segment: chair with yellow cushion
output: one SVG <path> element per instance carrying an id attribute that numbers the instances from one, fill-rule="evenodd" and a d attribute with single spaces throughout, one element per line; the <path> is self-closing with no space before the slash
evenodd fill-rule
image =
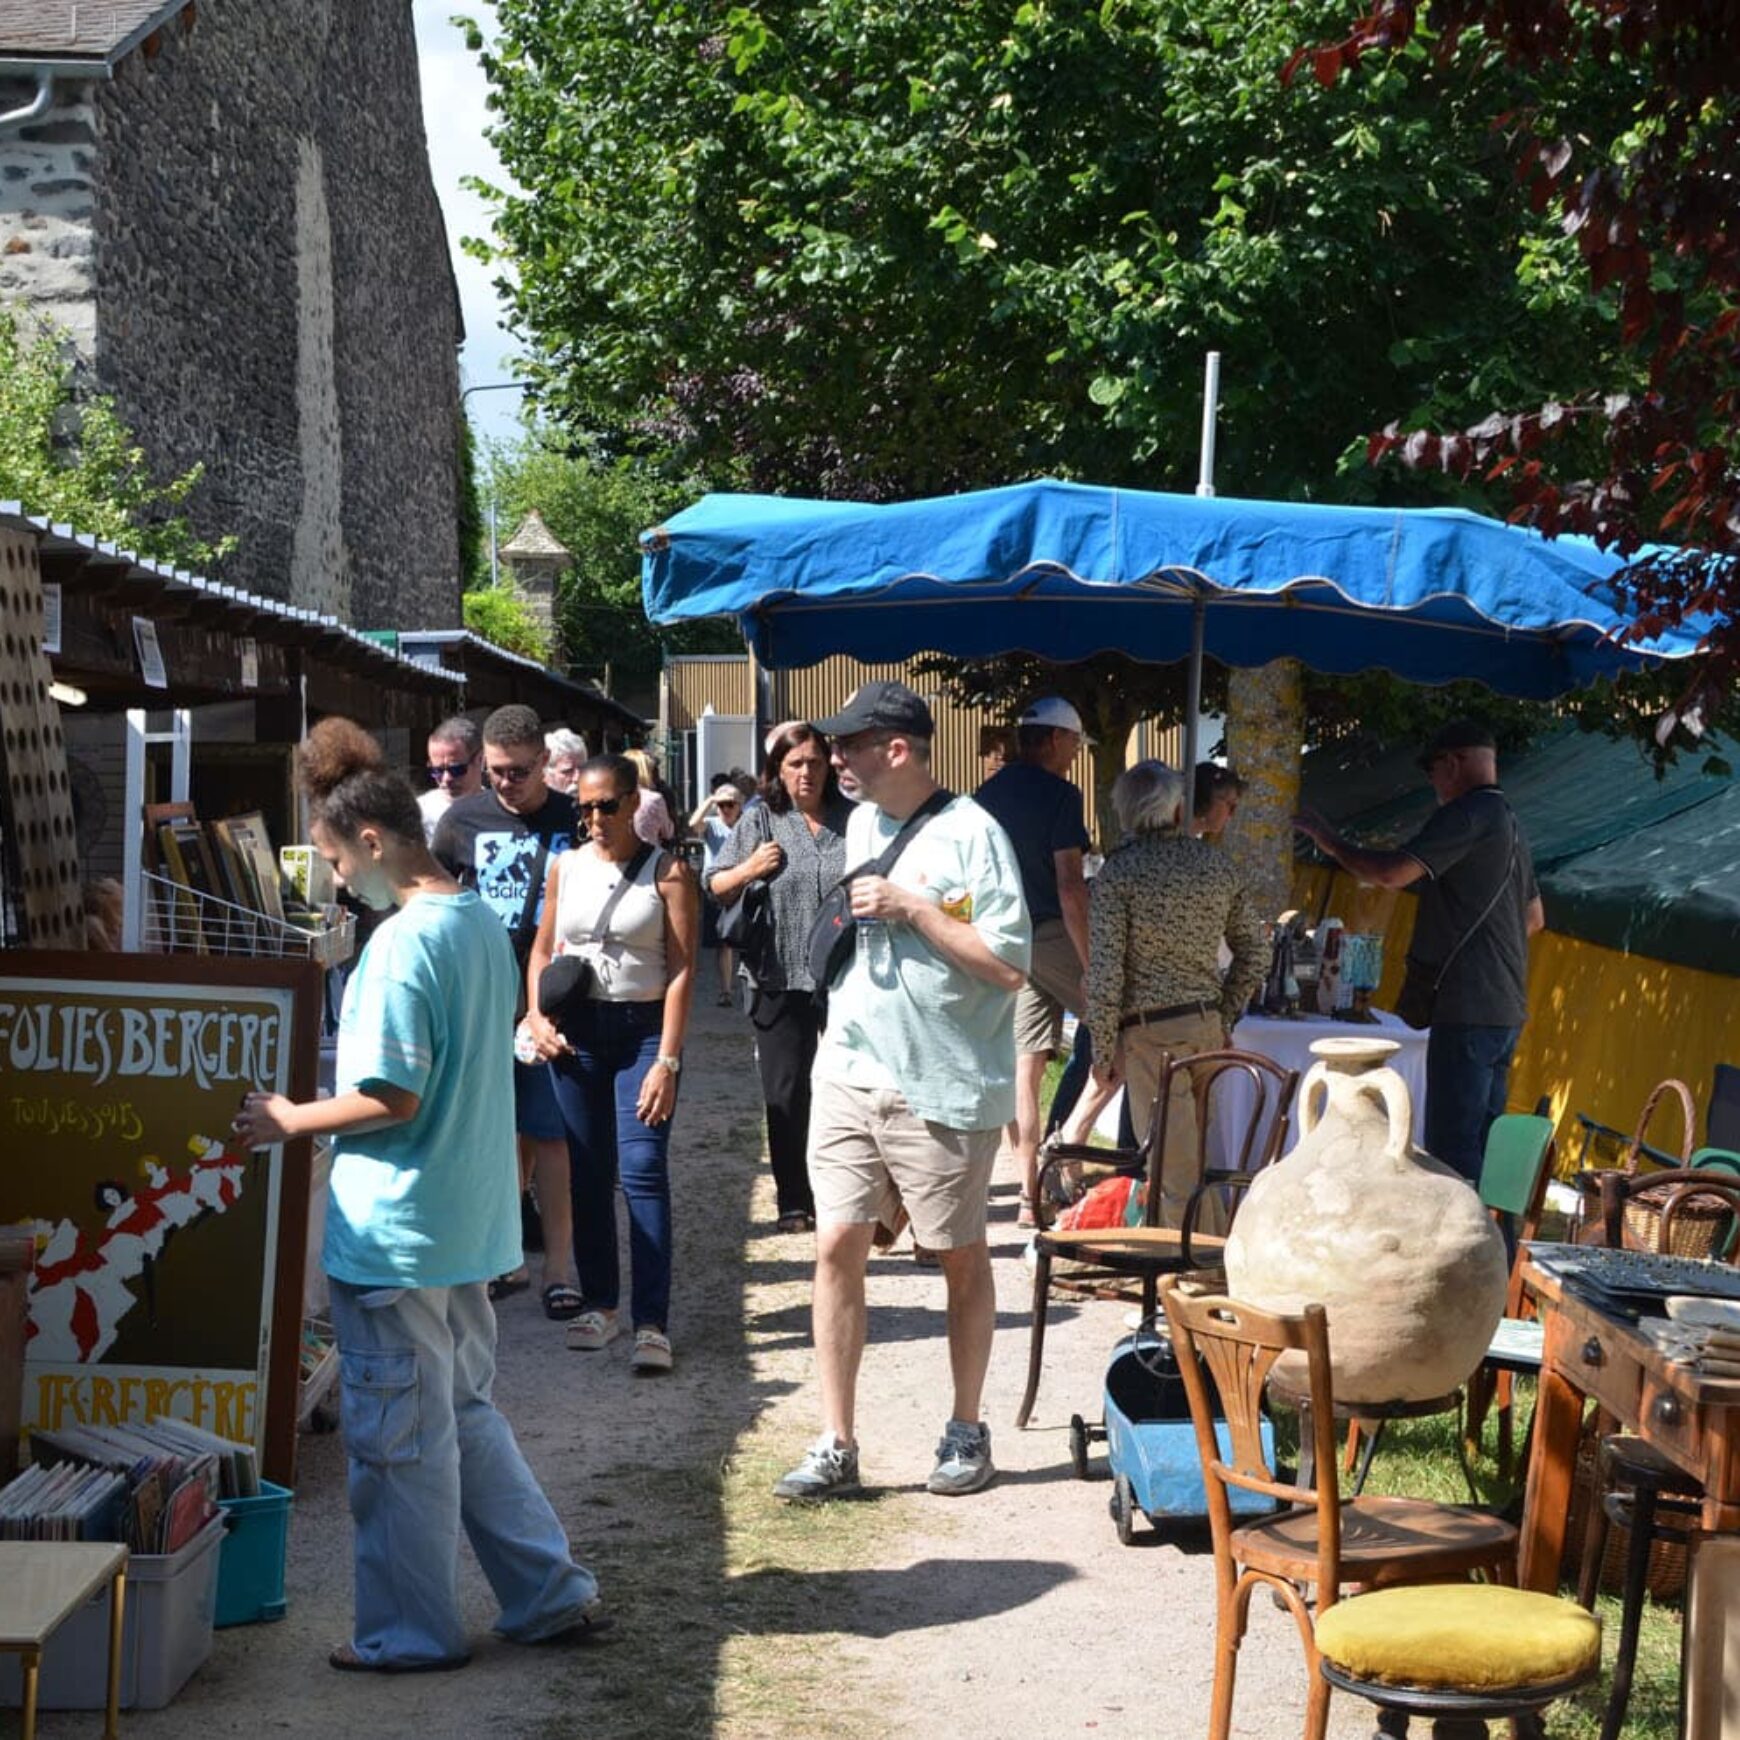
<path id="1" fill-rule="evenodd" d="M 1448 1596 L 1474 1572 L 1513 1582 L 1518 1533 L 1512 1525 L 1480 1509 L 1402 1498 L 1365 1496 L 1343 1501 L 1339 1493 L 1327 1317 L 1321 1306 L 1310 1305 L 1298 1316 L 1270 1313 L 1218 1294 L 1210 1282 L 1173 1277 L 1162 1295 L 1173 1346 L 1187 1394 L 1206 1486 L 1218 1590 L 1215 1670 L 1209 1740 L 1229 1740 L 1238 1652 L 1254 1593 L 1266 1587 L 1293 1616 L 1306 1654 L 1310 1678 L 1304 1740 L 1323 1740 L 1327 1728 L 1331 1681 L 1321 1675 L 1319 1630 L 1335 1612 L 1344 1586 L 1383 1587 L 1423 1583 L 1446 1585 L 1431 1593 Z M 1317 1486 L 1281 1480 L 1265 1462 L 1261 1426 L 1269 1376 L 1281 1361 L 1290 1388 L 1309 1395 Z M 1261 1519 L 1234 1527 L 1228 1488 L 1264 1493 L 1286 1507 Z"/>
<path id="2" fill-rule="evenodd" d="M 1509 1719 L 1519 1740 L 1544 1734 L 1539 1713 L 1555 1699 L 1593 1680 L 1600 1668 L 1600 1622 L 1571 1600 L 1486 1584 L 1390 1587 L 1339 1602 L 1318 1616 L 1315 1639 L 1325 1683 L 1363 1698 L 1379 1707 L 1378 1732 L 1383 1735 L 1406 1735 L 1410 1716 L 1432 1721 L 1434 1740 L 1482 1740 L 1489 1722 Z"/>

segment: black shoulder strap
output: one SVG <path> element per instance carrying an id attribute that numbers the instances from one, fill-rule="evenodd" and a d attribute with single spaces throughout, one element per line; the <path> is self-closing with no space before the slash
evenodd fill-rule
<path id="1" fill-rule="evenodd" d="M 925 823 L 953 801 L 954 794 L 945 788 L 940 787 L 907 818 L 893 838 L 878 857 L 850 872 L 847 879 L 857 875 L 870 874 L 886 877 L 908 844 Z"/>
<path id="2" fill-rule="evenodd" d="M 513 933 L 513 940 L 517 951 L 523 959 L 529 951 L 532 936 L 536 929 L 549 851 L 550 840 L 548 834 L 539 836 L 539 843 L 524 903 Z"/>
<path id="3" fill-rule="evenodd" d="M 1508 825 L 1509 847 L 1504 871 L 1492 895 L 1479 915 L 1460 936 L 1440 964 L 1433 986 L 1434 993 L 1440 988 L 1449 968 L 1465 947 L 1485 925 L 1510 887 L 1518 857 L 1519 831 L 1513 809 L 1495 786 L 1491 789 L 1499 798 Z"/>

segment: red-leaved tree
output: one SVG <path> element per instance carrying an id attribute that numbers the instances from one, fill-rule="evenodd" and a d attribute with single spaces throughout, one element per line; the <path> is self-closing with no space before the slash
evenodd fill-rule
<path id="1" fill-rule="evenodd" d="M 1369 54 L 1397 49 L 1418 33 L 1444 57 L 1497 55 L 1533 74 L 1540 100 L 1494 119 L 1538 210 L 1556 208 L 1578 245 L 1592 288 L 1613 298 L 1633 376 L 1602 396 L 1495 413 L 1457 432 L 1387 428 L 1370 438 L 1370 457 L 1484 479 L 1509 493 L 1511 517 L 1549 533 L 1580 532 L 1627 557 L 1656 540 L 1678 546 L 1672 558 L 1641 559 L 1624 577 L 1638 639 L 1691 618 L 1712 618 L 1695 679 L 1671 716 L 1697 730 L 1731 692 L 1740 662 L 1740 16 L 1732 0 L 1373 0 L 1344 39 L 1300 49 L 1285 68 L 1288 81 L 1306 70 L 1327 88 Z M 1589 55 L 1635 72 L 1635 102 L 1617 130 L 1579 115 L 1555 73 Z"/>

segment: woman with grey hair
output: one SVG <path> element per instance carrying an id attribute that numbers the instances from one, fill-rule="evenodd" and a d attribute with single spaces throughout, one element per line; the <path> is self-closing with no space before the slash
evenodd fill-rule
<path id="1" fill-rule="evenodd" d="M 1090 910 L 1090 958 L 1087 979 L 1088 1019 L 1097 1081 L 1124 1084 L 1138 1136 L 1145 1139 L 1165 1061 L 1221 1047 L 1262 976 L 1262 924 L 1226 854 L 1189 834 L 1186 781 L 1163 761 L 1145 760 L 1126 770 L 1113 785 L 1112 802 L 1126 838 L 1095 879 Z M 1177 1226 L 1196 1177 L 1197 1132 L 1194 1096 L 1176 1095 L 1170 1105 L 1161 1178 L 1163 1224 Z M 1200 1231 L 1214 1232 L 1218 1202 L 1205 1202 Z M 1223 938 L 1232 951 L 1232 965 L 1222 980 L 1218 956 Z"/>

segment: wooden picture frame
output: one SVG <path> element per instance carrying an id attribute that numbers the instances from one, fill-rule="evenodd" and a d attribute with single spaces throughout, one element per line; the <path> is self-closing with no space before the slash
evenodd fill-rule
<path id="1" fill-rule="evenodd" d="M 280 891 L 278 863 L 263 816 L 257 810 L 226 818 L 224 823 L 237 850 L 249 863 L 257 892 L 259 910 L 266 916 L 282 924 L 285 915 Z"/>
<path id="2" fill-rule="evenodd" d="M 307 961 L 18 950 L 0 953 L 0 1223 L 33 1223 L 41 1239 L 29 1295 L 33 1335 L 26 1357 L 25 1424 L 170 1413 L 257 1444 L 266 1478 L 293 1487 L 303 1293 L 312 1155 L 307 1137 L 250 1155 L 230 1149 L 229 1121 L 243 1092 L 255 1088 L 309 1101 L 317 1088 L 323 969 Z"/>
<path id="3" fill-rule="evenodd" d="M 183 851 L 183 837 L 177 830 L 189 824 L 166 821 L 157 825 L 156 842 L 162 875 L 177 885 L 175 894 L 160 885 L 153 891 L 159 902 L 163 928 L 169 952 L 190 952 L 203 955 L 211 952 L 203 928 L 194 877 L 202 872 L 191 866 Z"/>

